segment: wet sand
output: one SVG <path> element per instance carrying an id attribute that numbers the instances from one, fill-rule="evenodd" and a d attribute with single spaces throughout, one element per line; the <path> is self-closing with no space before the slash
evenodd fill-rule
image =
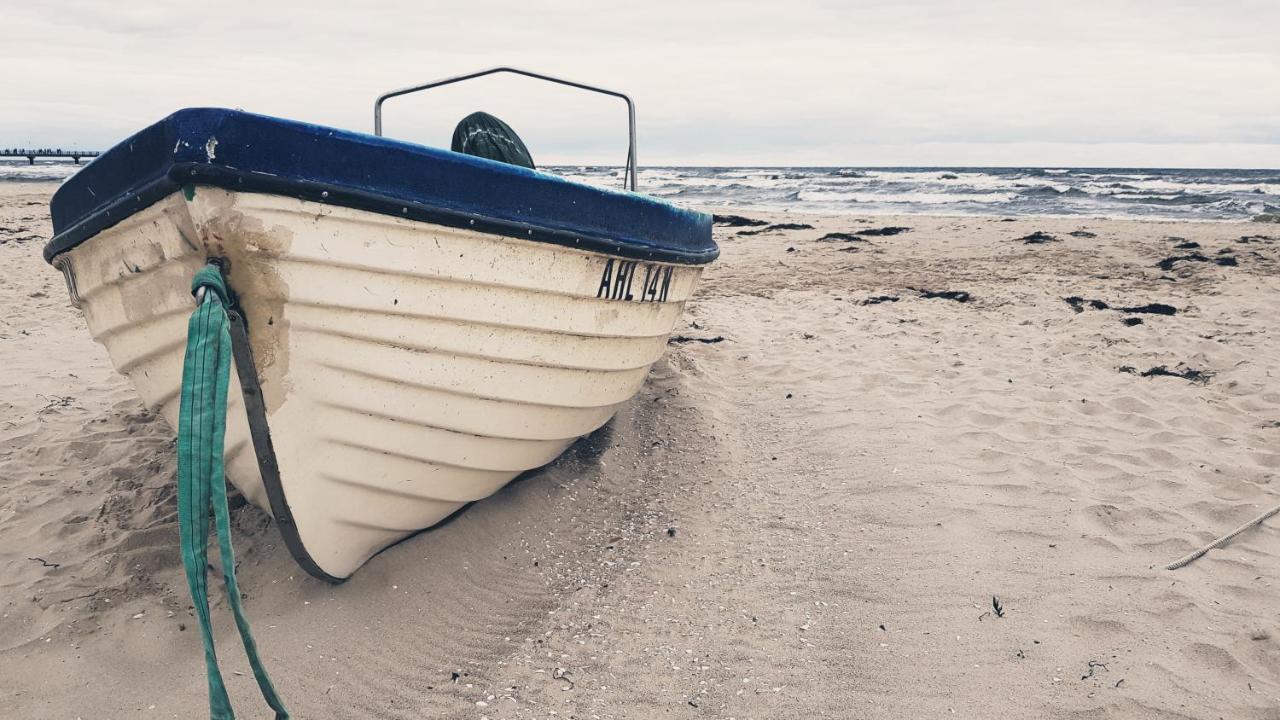
<path id="1" fill-rule="evenodd" d="M 297 570 L 263 512 L 242 504 L 233 511 L 244 602 L 275 683 L 297 718 L 784 718 L 1280 718 L 1280 521 L 1274 520 L 1175 573 L 1161 567 L 1280 502 L 1280 225 L 1026 218 L 772 216 L 744 215 L 813 228 L 717 227 L 722 252 L 642 393 L 609 424 L 547 468 L 531 474 L 444 524 L 382 553 L 342 587 L 326 586 Z M 172 431 L 137 400 L 67 302 L 61 277 L 41 260 L 51 184 L 0 183 L 0 644 L 0 716 L 19 718 L 200 718 L 206 705 L 199 639 L 177 556 Z M 222 661 L 241 718 L 266 717 L 222 602 L 216 604 Z"/>

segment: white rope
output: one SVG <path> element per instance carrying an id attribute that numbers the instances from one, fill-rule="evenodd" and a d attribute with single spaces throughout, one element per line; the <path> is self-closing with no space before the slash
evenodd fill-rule
<path id="1" fill-rule="evenodd" d="M 1166 566 L 1166 570 L 1176 570 L 1189 564 L 1214 549 L 1222 547 L 1241 534 L 1250 529 L 1259 525 L 1268 519 L 1280 513 L 1280 505 L 1277 505 L 1232 532 L 1197 550 L 1175 562 Z"/>

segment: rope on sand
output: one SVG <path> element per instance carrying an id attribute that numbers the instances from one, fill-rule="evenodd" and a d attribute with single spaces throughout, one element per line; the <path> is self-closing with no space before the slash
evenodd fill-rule
<path id="1" fill-rule="evenodd" d="M 1166 566 L 1165 570 L 1176 570 L 1189 564 L 1214 549 L 1222 547 L 1241 534 L 1250 529 L 1259 525 L 1268 519 L 1280 513 L 1280 504 L 1259 515 L 1259 516 L 1228 534 L 1176 561 Z"/>

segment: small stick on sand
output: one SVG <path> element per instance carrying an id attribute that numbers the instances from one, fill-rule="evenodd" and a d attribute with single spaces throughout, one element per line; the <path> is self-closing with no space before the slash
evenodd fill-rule
<path id="1" fill-rule="evenodd" d="M 1280 513 L 1280 504 L 1259 515 L 1259 516 L 1228 534 L 1173 563 L 1166 566 L 1166 570 L 1175 570 L 1185 566 L 1204 555 L 1209 551 L 1223 546 L 1242 533 L 1264 522 L 1271 517 Z"/>

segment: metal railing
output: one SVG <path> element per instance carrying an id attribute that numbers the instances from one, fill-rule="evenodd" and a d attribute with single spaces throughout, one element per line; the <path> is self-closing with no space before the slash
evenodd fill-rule
<path id="1" fill-rule="evenodd" d="M 412 86 L 390 91 L 379 96 L 374 103 L 374 134 L 382 137 L 382 106 L 385 101 L 395 97 L 497 73 L 511 73 L 621 98 L 627 104 L 629 132 L 629 145 L 623 186 L 632 191 L 637 190 L 636 167 L 636 128 L 634 102 L 625 94 L 619 92 L 530 71 L 504 66 L 446 78 L 419 85 Z"/>

